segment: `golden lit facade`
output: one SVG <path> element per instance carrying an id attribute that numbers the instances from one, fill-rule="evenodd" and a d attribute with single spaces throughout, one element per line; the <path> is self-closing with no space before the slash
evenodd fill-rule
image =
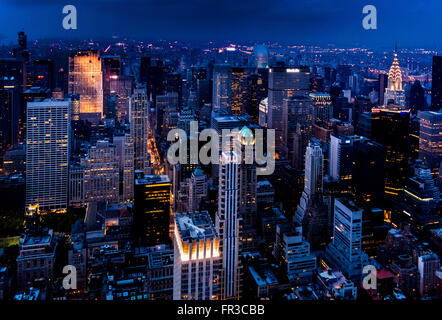
<path id="1" fill-rule="evenodd" d="M 86 50 L 82 51 L 78 51 L 75 55 L 69 57 L 69 75 L 68 94 L 80 94 L 80 113 L 85 114 L 99 114 L 101 118 L 103 115 L 103 90 L 102 65 L 98 50 Z"/>
<path id="2" fill-rule="evenodd" d="M 174 300 L 215 300 L 219 299 L 219 274 L 221 259 L 219 249 L 219 239 L 215 228 L 207 211 L 200 212 L 175 214 L 174 221 L 174 292 L 173 296 Z"/>
<path id="3" fill-rule="evenodd" d="M 392 100 L 394 104 L 403 107 L 405 106 L 405 94 L 402 85 L 402 72 L 400 68 L 399 63 L 396 51 L 394 54 L 394 59 L 389 71 L 388 76 L 388 85 L 385 90 L 384 99 L 384 106 L 387 106 L 389 101 Z"/>

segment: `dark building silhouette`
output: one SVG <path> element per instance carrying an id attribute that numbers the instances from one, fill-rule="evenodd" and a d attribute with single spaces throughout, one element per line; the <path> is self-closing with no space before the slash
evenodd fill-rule
<path id="1" fill-rule="evenodd" d="M 432 92 L 431 101 L 431 110 L 439 111 L 442 107 L 442 56 L 434 56 L 433 58 L 432 69 L 432 87 L 431 94 Z"/>
<path id="2" fill-rule="evenodd" d="M 425 98 L 425 93 L 423 88 L 419 80 L 416 80 L 413 84 L 410 89 L 410 104 L 411 112 L 416 115 L 417 111 L 424 111 L 426 107 Z"/>

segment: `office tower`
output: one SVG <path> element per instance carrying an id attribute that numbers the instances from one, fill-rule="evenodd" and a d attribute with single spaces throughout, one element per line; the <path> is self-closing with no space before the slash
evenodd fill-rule
<path id="1" fill-rule="evenodd" d="M 140 64 L 140 82 L 146 85 L 146 96 L 151 97 L 155 104 L 157 95 L 160 95 L 164 93 L 166 82 L 166 75 L 170 70 L 162 64 L 164 63 L 160 60 L 157 60 L 155 65 L 150 57 L 142 57 Z"/>
<path id="2" fill-rule="evenodd" d="M 382 105 L 384 102 L 384 97 L 385 91 L 388 86 L 388 74 L 382 73 L 380 73 L 378 77 L 379 84 L 379 88 L 378 93 L 379 97 L 378 101 L 378 105 Z"/>
<path id="3" fill-rule="evenodd" d="M 249 85 L 249 77 L 255 69 L 248 67 L 232 67 L 231 82 L 232 87 L 231 90 L 231 115 L 240 115 L 246 112 L 247 104 L 249 100 L 249 91 L 251 88 Z"/>
<path id="4" fill-rule="evenodd" d="M 353 188 L 357 203 L 363 207 L 384 208 L 385 173 L 386 161 L 386 148 L 382 145 L 364 137 L 363 139 L 356 141 L 353 145 L 353 160 L 354 164 L 353 168 L 352 181 Z"/>
<path id="5" fill-rule="evenodd" d="M 86 202 L 95 202 L 106 201 L 110 203 L 118 203 L 120 199 L 119 196 L 119 159 L 117 156 L 116 147 L 107 140 L 99 140 L 95 145 L 90 147 L 85 158 L 81 158 L 81 164 L 84 169 L 84 197 Z"/>
<path id="6" fill-rule="evenodd" d="M 267 48 L 263 45 L 255 45 L 253 51 L 257 68 L 266 68 L 268 65 L 268 52 Z"/>
<path id="7" fill-rule="evenodd" d="M 404 91 L 402 87 L 402 72 L 400 68 L 398 60 L 396 50 L 394 53 L 394 59 L 391 67 L 388 74 L 388 85 L 385 90 L 383 104 L 385 107 L 391 102 L 396 105 L 401 107 L 405 107 L 405 95 Z"/>
<path id="8" fill-rule="evenodd" d="M 419 157 L 431 170 L 432 174 L 438 175 L 442 157 L 442 110 L 437 111 L 431 111 L 419 112 L 418 116 L 420 119 L 419 142 Z"/>
<path id="9" fill-rule="evenodd" d="M 113 136 L 113 142 L 116 147 L 116 154 L 119 160 L 120 180 L 120 186 L 119 190 L 120 198 L 120 202 L 125 202 L 133 200 L 134 194 L 134 146 L 133 139 L 131 135 L 127 133 L 123 133 Z"/>
<path id="10" fill-rule="evenodd" d="M 149 246 L 154 245 L 170 243 L 169 235 L 171 219 L 171 215 L 172 185 L 167 175 L 147 175 L 139 174 L 135 179 L 134 195 L 135 217 L 134 215 L 135 235 L 135 243 Z"/>
<path id="11" fill-rule="evenodd" d="M 324 159 L 321 146 L 317 143 L 313 142 L 310 142 L 306 150 L 305 163 L 305 170 L 304 189 L 311 197 L 316 193 L 322 192 L 323 184 L 323 167 Z"/>
<path id="12" fill-rule="evenodd" d="M 0 158 L 3 157 L 4 152 L 19 141 L 23 141 L 26 136 L 25 134 L 26 126 L 26 108 L 20 101 L 20 96 L 23 92 L 26 81 L 25 76 L 26 71 L 24 62 L 16 59 L 0 59 Z"/>
<path id="13" fill-rule="evenodd" d="M 159 135 L 163 133 L 167 128 L 165 128 L 164 123 L 170 119 L 166 119 L 172 111 L 176 115 L 178 115 L 179 106 L 178 101 L 178 93 L 167 93 L 163 95 L 156 95 L 155 111 L 155 115 L 154 120 L 155 125 L 153 126 L 155 133 Z"/>
<path id="14" fill-rule="evenodd" d="M 140 87 L 142 88 L 136 88 L 129 101 L 130 123 L 130 131 L 134 145 L 134 170 L 140 170 L 144 171 L 148 165 L 148 128 L 149 106 L 146 93 L 146 88 Z"/>
<path id="15" fill-rule="evenodd" d="M 71 101 L 71 119 L 72 121 L 76 121 L 80 120 L 80 95 L 76 94 L 71 94 L 73 95 L 69 95 L 69 97 Z"/>
<path id="16" fill-rule="evenodd" d="M 259 104 L 259 118 L 258 123 L 261 127 L 266 128 L 267 128 L 268 124 L 268 98 L 264 98 Z"/>
<path id="17" fill-rule="evenodd" d="M 239 166 L 240 190 L 239 192 L 240 214 L 243 220 L 242 225 L 242 248 L 253 247 L 257 244 L 257 227 L 258 223 L 257 210 L 257 183 L 256 164 L 245 164 L 245 158 L 243 155 L 243 161 Z"/>
<path id="18" fill-rule="evenodd" d="M 407 176 L 407 171 L 409 156 L 409 140 L 410 114 L 409 110 L 401 110 L 400 108 L 393 110 L 392 105 L 387 109 L 373 109 L 371 123 L 371 139 L 385 146 L 386 148 L 386 170 L 385 189 L 386 197 L 391 198 L 396 197 L 403 188 L 404 183 Z"/>
<path id="19" fill-rule="evenodd" d="M 128 120 L 128 106 L 127 102 L 130 97 L 131 96 L 134 84 L 134 80 L 133 76 L 124 75 L 121 71 L 120 60 L 120 56 L 102 56 L 103 64 L 103 93 L 104 107 L 103 112 L 107 118 L 114 118 L 119 121 L 126 119 Z M 115 107 L 109 99 L 115 97 L 116 102 Z"/>
<path id="20" fill-rule="evenodd" d="M 40 102 L 29 102 L 27 106 L 27 130 L 26 153 L 26 206 L 39 204 L 40 210 L 63 210 L 67 208 L 68 164 L 70 151 L 69 147 L 70 143 L 70 100 L 60 100 L 48 99 Z"/>
<path id="21" fill-rule="evenodd" d="M 223 152 L 221 156 L 219 168 L 219 185 L 218 208 L 216 216 L 216 226 L 220 239 L 220 251 L 222 259 L 221 274 L 221 290 L 220 295 L 221 299 L 239 299 L 242 294 L 241 272 L 242 268 L 240 263 L 239 256 L 241 249 L 240 236 L 241 238 L 241 232 L 240 228 L 241 218 L 239 214 L 239 195 L 240 179 L 238 155 L 232 152 L 228 153 Z"/>
<path id="22" fill-rule="evenodd" d="M 430 110 L 438 111 L 438 110 L 442 109 L 442 56 L 433 56 L 432 67 L 432 77 L 431 100 L 431 106 Z"/>
<path id="23" fill-rule="evenodd" d="M 87 119 L 95 120 L 103 118 L 103 89 L 102 66 L 98 50 L 81 50 L 69 57 L 69 79 L 68 94 L 80 94 L 80 113 Z"/>
<path id="24" fill-rule="evenodd" d="M 220 242 L 217 232 L 207 211 L 199 212 L 176 214 L 174 218 L 174 273 L 173 300 L 217 300 L 221 298 L 219 285 L 221 260 L 219 248 Z"/>
<path id="25" fill-rule="evenodd" d="M 440 200 L 440 192 L 434 181 L 429 168 L 417 160 L 414 166 L 413 174 L 409 177 L 405 183 L 403 192 L 400 193 L 398 198 L 394 203 L 394 209 L 392 213 L 392 222 L 398 226 L 405 222 L 409 224 L 413 233 L 420 236 L 426 230 L 438 228 L 440 224 L 439 220 L 438 207 Z"/>
<path id="26" fill-rule="evenodd" d="M 333 241 L 328 246 L 325 253 L 326 261 L 332 265 L 332 267 L 342 270 L 345 276 L 356 281 L 360 281 L 362 274 L 362 269 L 368 262 L 368 257 L 362 250 L 362 210 L 355 206 L 352 201 L 342 198 L 337 198 L 334 204 L 334 216 Z"/>
<path id="27" fill-rule="evenodd" d="M 196 94 L 197 98 L 197 103 L 198 109 L 202 108 L 204 105 L 212 102 L 212 93 L 213 87 L 212 80 L 206 79 L 198 79 L 197 82 Z"/>
<path id="28" fill-rule="evenodd" d="M 303 238 L 302 227 L 300 226 L 292 227 L 282 224 L 276 226 L 276 239 L 273 252 L 275 258 L 281 266 L 290 283 L 293 284 L 299 284 L 311 282 L 314 271 L 316 268 L 316 257 L 310 253 L 310 244 Z"/>
<path id="29" fill-rule="evenodd" d="M 288 115 L 287 136 L 287 146 L 283 146 L 284 152 L 291 163 L 292 167 L 300 171 L 304 170 L 304 157 L 306 149 L 311 137 L 311 132 L 313 121 L 313 107 L 312 100 L 309 96 L 301 95 L 295 95 L 287 99 L 284 99 L 284 108 L 287 108 Z"/>
<path id="30" fill-rule="evenodd" d="M 301 198 L 294 216 L 293 220 L 300 225 L 302 225 L 304 217 L 309 208 L 311 200 L 316 197 L 317 198 L 322 193 L 323 189 L 323 173 L 324 159 L 322 151 L 320 144 L 314 142 L 310 142 L 306 150 L 305 161 L 304 189 Z"/>
<path id="31" fill-rule="evenodd" d="M 176 72 L 171 72 L 166 74 L 166 84 L 165 91 L 171 93 L 177 93 L 178 95 L 178 104 L 181 105 L 182 99 L 182 83 L 181 74 Z"/>
<path id="32" fill-rule="evenodd" d="M 317 122 L 326 122 L 330 120 L 333 116 L 333 110 L 331 98 L 329 94 L 320 92 L 314 92 L 309 94 L 313 102 L 314 114 L 314 121 Z"/>
<path id="33" fill-rule="evenodd" d="M 418 257 L 419 284 L 419 292 L 422 297 L 432 295 L 436 287 L 436 271 L 440 271 L 440 259 L 435 253 L 431 252 Z"/>
<path id="34" fill-rule="evenodd" d="M 275 149 L 277 154 L 281 155 L 282 145 L 287 144 L 287 130 L 288 112 L 283 103 L 284 99 L 288 98 L 294 95 L 306 95 L 309 89 L 310 83 L 309 79 L 310 73 L 308 68 L 303 68 L 274 67 L 269 69 L 268 110 L 268 119 L 267 124 L 268 128 L 275 129 Z"/>
<path id="35" fill-rule="evenodd" d="M 328 171 L 329 175 L 334 181 L 339 182 L 339 190 L 341 194 L 346 193 L 352 193 L 353 172 L 356 163 L 354 159 L 354 144 L 364 138 L 357 136 L 351 136 L 341 135 L 331 135 L 329 146 Z"/>
<path id="36" fill-rule="evenodd" d="M 419 80 L 415 80 L 413 84 L 410 89 L 410 99 L 409 103 L 411 111 L 414 115 L 418 113 L 418 111 L 422 111 L 426 110 L 425 92 Z"/>
<path id="37" fill-rule="evenodd" d="M 189 206 L 188 204 L 189 211 L 199 211 L 200 207 L 201 200 L 208 195 L 208 184 L 207 177 L 199 167 L 192 173 L 189 184 Z"/>
<path id="38" fill-rule="evenodd" d="M 232 110 L 232 67 L 229 65 L 215 65 L 213 72 L 213 82 L 212 105 L 212 109 L 227 112 L 227 114 L 231 114 Z"/>

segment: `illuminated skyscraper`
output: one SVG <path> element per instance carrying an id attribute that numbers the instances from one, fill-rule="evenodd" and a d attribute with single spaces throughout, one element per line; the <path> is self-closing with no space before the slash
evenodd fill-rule
<path id="1" fill-rule="evenodd" d="M 135 191 L 135 199 L 134 204 L 135 214 L 134 218 L 136 243 L 140 243 L 147 246 L 170 243 L 169 235 L 171 220 L 171 215 L 172 185 L 167 175 L 145 175 L 136 173 L 134 193 Z"/>
<path id="2" fill-rule="evenodd" d="M 238 156 L 234 153 L 227 154 L 223 152 L 221 158 L 219 169 L 219 185 L 218 208 L 216 219 L 216 226 L 220 239 L 220 250 L 222 258 L 221 283 L 221 299 L 239 299 L 242 294 L 241 272 L 242 270 L 239 257 L 241 251 L 240 234 L 241 234 L 240 225 L 241 219 L 239 215 L 240 185 L 240 177 Z"/>
<path id="3" fill-rule="evenodd" d="M 213 72 L 213 80 L 212 109 L 219 109 L 225 111 L 229 114 L 231 114 L 232 92 L 232 67 L 229 65 L 215 65 Z"/>
<path id="4" fill-rule="evenodd" d="M 281 145 L 286 144 L 287 136 L 287 132 L 288 112 L 283 103 L 283 100 L 294 95 L 307 95 L 310 85 L 310 73 L 308 68 L 272 67 L 269 71 L 268 107 L 268 118 L 267 122 L 268 128 L 275 129 L 275 147 L 276 153 L 281 154 Z"/>
<path id="5" fill-rule="evenodd" d="M 439 169 L 442 157 L 442 109 L 438 111 L 431 111 L 419 112 L 420 123 L 419 140 L 419 157 L 431 170 L 432 174 L 436 175 L 439 173 Z"/>
<path id="6" fill-rule="evenodd" d="M 330 95 L 326 93 L 316 92 L 314 93 L 310 93 L 310 97 L 312 98 L 314 111 L 314 121 L 325 122 L 329 121 L 333 116 L 333 108 L 331 99 Z"/>
<path id="7" fill-rule="evenodd" d="M 399 64 L 396 51 L 394 53 L 394 59 L 391 67 L 388 74 L 388 85 L 386 89 L 385 89 L 383 105 L 386 106 L 389 104 L 389 101 L 393 101 L 393 104 L 403 107 L 405 106 L 405 95 L 404 91 L 402 87 L 402 73 Z"/>
<path id="8" fill-rule="evenodd" d="M 82 116 L 88 119 L 96 119 L 103 116 L 103 89 L 102 66 L 98 50 L 81 50 L 69 57 L 69 79 L 68 94 L 80 94 L 80 112 Z"/>
<path id="9" fill-rule="evenodd" d="M 127 133 L 115 135 L 113 141 L 116 147 L 116 152 L 118 156 L 119 160 L 120 178 L 120 202 L 124 202 L 133 200 L 134 194 L 134 148 L 133 139 L 131 135 Z"/>
<path id="10" fill-rule="evenodd" d="M 149 105 L 147 100 L 146 89 L 142 87 L 134 89 L 133 94 L 129 101 L 130 125 L 130 130 L 134 145 L 134 169 L 144 171 L 148 164 L 148 125 Z"/>
<path id="11" fill-rule="evenodd" d="M 67 208 L 68 171 L 70 130 L 70 100 L 63 100 L 48 99 L 40 102 L 29 102 L 27 105 L 27 131 L 26 154 L 26 206 L 39 204 L 40 210 L 62 210 Z"/>
<path id="12" fill-rule="evenodd" d="M 173 300 L 217 300 L 220 298 L 219 285 L 219 274 L 221 262 L 219 247 L 219 238 L 210 216 L 207 211 L 200 212 L 176 214 L 174 218 L 174 275 Z"/>

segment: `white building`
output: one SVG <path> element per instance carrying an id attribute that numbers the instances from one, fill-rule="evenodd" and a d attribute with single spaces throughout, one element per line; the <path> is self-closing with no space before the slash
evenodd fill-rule
<path id="1" fill-rule="evenodd" d="M 219 238 L 210 216 L 206 210 L 202 212 L 175 214 L 174 219 L 174 253 L 173 300 L 219 300 L 219 270 L 221 262 L 219 248 Z"/>
<path id="2" fill-rule="evenodd" d="M 221 295 L 222 299 L 240 299 L 242 290 L 241 285 L 241 266 L 239 256 L 241 250 L 240 241 L 240 230 L 239 201 L 240 194 L 239 193 L 240 184 L 239 177 L 239 165 L 238 156 L 232 152 L 228 154 L 223 152 L 221 158 L 219 169 L 219 186 L 218 209 L 216 217 L 216 226 L 220 239 L 220 250 L 222 257 L 221 288 Z"/>
<path id="3" fill-rule="evenodd" d="M 440 268 L 440 259 L 436 254 L 431 252 L 431 253 L 426 254 L 418 257 L 418 269 L 420 277 L 419 278 L 419 291 L 422 296 L 427 296 L 436 286 L 436 273 Z"/>
<path id="4" fill-rule="evenodd" d="M 70 100 L 54 99 L 48 99 L 38 102 L 28 102 L 27 107 L 27 130 L 26 153 L 26 206 L 38 204 L 41 210 L 63 210 L 67 208 L 68 186 L 68 164 L 70 152 L 69 146 L 70 136 Z"/>

